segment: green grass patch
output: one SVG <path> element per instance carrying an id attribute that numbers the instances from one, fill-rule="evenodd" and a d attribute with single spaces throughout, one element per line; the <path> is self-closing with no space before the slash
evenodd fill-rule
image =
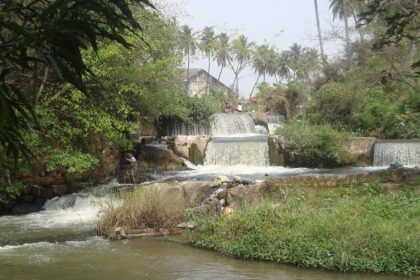
<path id="1" fill-rule="evenodd" d="M 417 188 L 402 187 L 397 191 L 390 192 L 374 183 L 361 186 L 344 186 L 332 189 L 318 189 L 307 187 L 281 188 L 282 196 L 268 196 L 264 201 L 253 205 L 245 204 L 229 216 L 207 216 L 195 217 L 200 226 L 196 230 L 185 233 L 184 237 L 190 244 L 214 249 L 236 258 L 262 260 L 292 264 L 302 267 L 320 268 L 345 272 L 363 272 L 398 273 L 414 275 L 419 273 L 420 245 L 419 241 L 420 209 L 420 196 Z"/>

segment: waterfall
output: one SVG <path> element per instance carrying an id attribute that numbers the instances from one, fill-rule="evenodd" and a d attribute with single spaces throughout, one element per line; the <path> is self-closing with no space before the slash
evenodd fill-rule
<path id="1" fill-rule="evenodd" d="M 220 113 L 218 114 L 214 114 L 211 118 L 211 135 L 214 137 L 221 136 L 234 135 L 255 134 L 255 127 L 254 123 L 252 119 L 248 114 L 244 113 L 234 113 L 230 114 Z"/>
<path id="2" fill-rule="evenodd" d="M 388 166 L 393 163 L 398 162 L 405 166 L 416 166 L 420 165 L 420 141 L 410 140 L 384 140 L 376 142 L 374 150 L 374 166 Z"/>
<path id="3" fill-rule="evenodd" d="M 212 116 L 211 121 L 212 140 L 208 143 L 204 165 L 210 166 L 210 165 L 233 166 L 237 165 L 254 166 L 269 166 L 268 146 L 267 135 L 257 134 L 253 120 L 248 114 L 242 113 L 234 113 L 232 114 L 216 114 Z"/>
<path id="4" fill-rule="evenodd" d="M 268 130 L 270 135 L 274 135 L 276 130 L 283 127 L 282 122 L 283 124 L 283 117 L 282 117 L 278 115 L 266 115 L 267 124 L 268 126 Z"/>
<path id="5" fill-rule="evenodd" d="M 198 123 L 186 123 L 180 120 L 176 119 L 172 119 L 168 118 L 169 119 L 163 119 L 161 125 L 160 134 L 163 136 L 189 135 L 209 135 L 210 133 L 210 129 L 209 125 Z"/>

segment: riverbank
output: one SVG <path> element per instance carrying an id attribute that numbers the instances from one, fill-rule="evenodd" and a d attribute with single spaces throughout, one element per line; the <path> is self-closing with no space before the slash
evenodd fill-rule
<path id="1" fill-rule="evenodd" d="M 236 258 L 292 264 L 299 267 L 322 268 L 328 270 L 347 272 L 371 272 L 415 275 L 419 273 L 419 262 L 420 248 L 417 235 L 420 213 L 420 170 L 415 169 L 385 170 L 356 174 L 312 175 L 270 178 L 265 181 L 256 181 L 220 176 L 211 181 L 192 181 L 156 183 L 121 195 L 122 203 L 115 208 L 107 208 L 97 228 L 103 235 L 117 239 L 115 228 L 128 232 L 146 227 L 157 233 L 162 233 L 162 228 L 176 228 L 179 222 L 188 221 L 193 230 L 185 230 L 180 238 L 185 242 L 195 246 L 213 249 Z M 230 215 L 223 214 L 223 208 L 234 210 Z M 122 238 L 130 238 L 128 234 Z"/>
<path id="2" fill-rule="evenodd" d="M 194 215 L 194 220 L 199 226 L 192 231 L 185 232 L 184 237 L 191 245 L 213 249 L 233 257 L 243 259 L 271 261 L 296 265 L 300 267 L 318 268 L 343 272 L 362 272 L 393 273 L 409 275 L 420 274 L 419 258 L 420 248 L 418 241 L 418 229 L 420 213 L 420 178 L 418 175 L 411 184 L 367 183 L 360 185 L 347 184 L 332 188 L 314 188 L 302 185 L 284 186 L 273 180 L 268 186 L 265 199 L 255 204 L 245 203 L 230 215 L 202 216 Z"/>

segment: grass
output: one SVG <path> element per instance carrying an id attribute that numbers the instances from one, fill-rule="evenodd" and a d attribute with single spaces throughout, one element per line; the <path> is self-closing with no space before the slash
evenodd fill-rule
<path id="1" fill-rule="evenodd" d="M 418 187 L 402 187 L 392 193 L 374 182 L 360 186 L 344 186 L 328 189 L 306 187 L 284 188 L 277 189 L 270 185 L 270 195 L 260 203 L 253 205 L 245 204 L 229 216 L 203 216 L 195 218 L 200 225 L 196 230 L 185 233 L 184 237 L 190 244 L 217 250 L 235 258 L 261 260 L 292 264 L 302 267 L 320 268 L 337 271 L 392 273 L 411 275 L 419 274 L 420 238 L 420 197 Z"/>
<path id="2" fill-rule="evenodd" d="M 122 227 L 127 230 L 132 229 L 139 229 L 152 228 L 156 229 L 173 227 L 180 223 L 185 221 L 186 217 L 186 204 L 182 198 L 176 198 L 172 192 L 158 187 L 145 187 L 137 187 L 133 192 L 125 192 L 121 194 L 119 198 L 120 204 L 111 204 L 104 207 L 102 216 L 97 224 L 96 230 L 98 234 L 110 238 L 115 238 L 115 227 Z"/>

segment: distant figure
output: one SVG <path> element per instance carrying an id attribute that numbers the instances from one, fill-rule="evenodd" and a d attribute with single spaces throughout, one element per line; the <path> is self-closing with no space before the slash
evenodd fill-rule
<path id="1" fill-rule="evenodd" d="M 231 113 L 232 111 L 232 110 L 231 106 L 227 103 L 225 103 L 225 106 L 223 110 L 224 113 Z"/>
<path id="2" fill-rule="evenodd" d="M 130 163 L 134 163 L 136 162 L 136 158 L 130 153 L 126 152 L 128 153 L 125 153 L 125 160 Z"/>
<path id="3" fill-rule="evenodd" d="M 237 112 L 242 112 L 243 108 L 242 110 L 242 106 L 240 102 L 237 107 Z"/>

